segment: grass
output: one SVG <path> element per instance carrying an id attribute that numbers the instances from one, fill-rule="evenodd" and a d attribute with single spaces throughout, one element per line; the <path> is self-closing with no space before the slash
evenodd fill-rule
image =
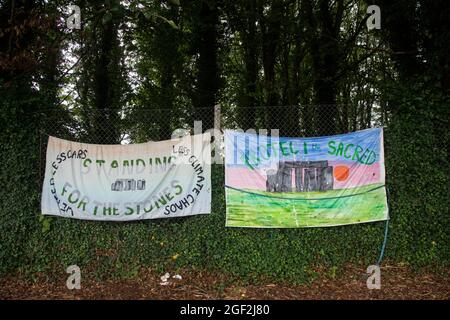
<path id="1" fill-rule="evenodd" d="M 385 192 L 384 188 L 373 189 L 382 184 L 373 184 L 349 189 L 310 192 L 298 192 L 274 193 L 256 190 L 246 190 L 240 191 L 228 188 L 226 189 L 227 203 L 227 217 L 226 226 L 235 227 L 277 227 L 281 228 L 298 227 L 331 226 L 385 220 L 388 214 Z M 291 199 L 320 198 L 331 198 L 333 197 L 342 197 L 333 199 L 305 200 L 293 200 Z M 272 198 L 273 196 L 279 197 L 287 199 Z M 347 198 L 343 196 L 354 195 Z M 246 192 L 256 193 L 251 194 Z"/>

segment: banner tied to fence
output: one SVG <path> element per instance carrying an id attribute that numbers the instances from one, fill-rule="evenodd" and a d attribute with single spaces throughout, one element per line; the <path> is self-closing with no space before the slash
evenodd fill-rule
<path id="1" fill-rule="evenodd" d="M 283 228 L 332 226 L 377 221 L 388 219 L 388 210 L 385 186 L 385 176 L 383 138 L 383 131 L 380 127 L 341 135 L 307 138 L 274 137 L 231 131 L 225 131 L 225 173 L 226 195 L 226 225 L 232 227 L 264 227 Z"/>
<path id="2" fill-rule="evenodd" d="M 123 145 L 108 145 L 86 144 L 49 137 L 47 149 L 45 178 L 43 188 L 41 206 L 42 214 L 60 216 L 80 219 L 121 221 L 185 216 L 210 213 L 211 209 L 211 155 L 209 134 L 201 134 L 165 141 Z"/>

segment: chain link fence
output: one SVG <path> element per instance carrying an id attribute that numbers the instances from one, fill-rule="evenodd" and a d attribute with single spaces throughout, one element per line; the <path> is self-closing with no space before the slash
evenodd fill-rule
<path id="1" fill-rule="evenodd" d="M 377 126 L 386 126 L 388 116 L 373 106 L 359 105 L 320 105 L 233 107 L 221 108 L 219 104 L 214 108 L 188 109 L 184 110 L 174 109 L 152 109 L 132 108 L 117 110 L 110 109 L 98 110 L 69 109 L 45 112 L 45 118 L 40 129 L 41 133 L 88 143 L 109 144 L 116 144 L 139 143 L 144 141 L 169 139 L 176 129 L 194 130 L 194 121 L 201 121 L 203 132 L 220 124 L 220 129 L 256 129 L 278 129 L 281 136 L 302 137 L 328 135 L 351 132 Z"/>
<path id="2" fill-rule="evenodd" d="M 271 129 L 278 129 L 279 136 L 307 137 L 345 133 L 377 126 L 386 126 L 387 116 L 373 106 L 359 105 L 311 105 L 279 106 L 237 107 L 230 106 L 225 108 L 218 105 L 213 108 L 189 109 L 149 109 L 131 108 L 118 110 L 106 109 L 102 110 L 68 109 L 47 110 L 41 115 L 42 123 L 40 127 L 40 172 L 42 177 L 45 170 L 45 157 L 47 140 L 49 135 L 73 141 L 98 144 L 119 144 L 140 143 L 150 141 L 157 141 L 170 139 L 173 133 L 181 129 L 193 134 L 215 128 L 220 130 L 231 129 L 241 129 L 245 131 L 251 129 L 267 134 L 271 134 Z"/>

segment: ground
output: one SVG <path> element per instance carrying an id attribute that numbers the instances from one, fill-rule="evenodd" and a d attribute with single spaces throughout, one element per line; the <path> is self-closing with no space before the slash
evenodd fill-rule
<path id="1" fill-rule="evenodd" d="M 265 283 L 246 285 L 242 284 L 228 276 L 194 271 L 179 272 L 183 279 L 175 279 L 171 277 L 168 285 L 161 285 L 161 275 L 149 269 L 142 269 L 138 277 L 134 279 L 124 280 L 111 280 L 104 282 L 100 282 L 82 279 L 80 290 L 68 290 L 65 285 L 66 278 L 62 277 L 58 280 L 46 281 L 45 277 L 41 277 L 34 283 L 28 282 L 19 276 L 9 276 L 0 279 L 0 299 L 7 299 L 339 299 L 435 299 L 446 300 L 450 299 L 450 270 L 445 270 L 437 274 L 423 271 L 419 273 L 413 272 L 404 266 L 396 265 L 384 265 L 381 270 L 381 290 L 367 290 L 365 268 L 350 266 L 346 267 L 342 274 L 333 279 L 329 278 L 317 279 L 310 284 L 296 285 Z"/>

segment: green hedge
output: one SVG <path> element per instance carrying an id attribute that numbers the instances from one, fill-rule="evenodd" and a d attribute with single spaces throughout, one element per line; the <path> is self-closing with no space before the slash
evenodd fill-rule
<path id="1" fill-rule="evenodd" d="M 229 273 L 243 280 L 254 280 L 268 278 L 272 281 L 301 283 L 318 276 L 317 269 L 325 270 L 332 276 L 348 262 L 366 265 L 376 262 L 383 239 L 384 222 L 327 228 L 297 229 L 251 229 L 225 228 L 225 210 L 223 166 L 213 166 L 213 194 L 212 215 L 121 223 L 83 221 L 60 218 L 42 218 L 39 214 L 40 197 L 39 172 L 39 136 L 35 130 L 43 120 L 22 111 L 25 102 L 21 101 L 18 108 L 3 99 L 2 123 L 7 130 L 1 137 L 2 168 L 0 182 L 3 188 L 0 194 L 1 215 L 0 222 L 0 273 L 18 270 L 31 274 L 41 272 L 61 274 L 70 264 L 78 264 L 84 271 L 83 276 L 101 278 L 134 276 L 140 266 L 148 266 L 162 272 L 188 267 Z M 389 239 L 385 258 L 397 262 L 405 262 L 413 265 L 439 267 L 449 263 L 448 157 L 447 153 L 448 129 L 437 126 L 434 118 L 427 115 L 428 111 L 411 105 L 425 105 L 424 101 L 404 101 L 405 109 L 413 111 L 397 117 L 385 132 L 387 177 L 391 196 L 390 200 L 391 218 Z M 420 112 L 422 120 L 418 122 L 416 112 Z M 28 121 L 28 126 L 23 126 L 23 121 Z"/>

